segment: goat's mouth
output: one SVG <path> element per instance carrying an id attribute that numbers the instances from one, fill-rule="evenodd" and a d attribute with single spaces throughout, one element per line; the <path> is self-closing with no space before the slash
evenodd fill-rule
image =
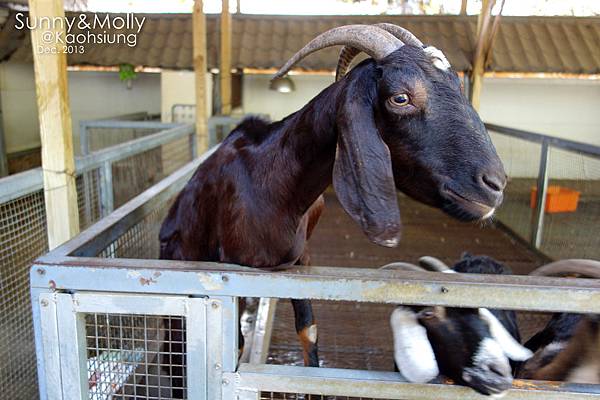
<path id="1" fill-rule="evenodd" d="M 512 386 L 512 376 L 506 376 L 494 373 L 494 372 L 478 368 L 466 368 L 462 377 L 465 384 L 481 394 L 494 397 L 495 398 L 499 398 L 505 395 Z"/>
<path id="2" fill-rule="evenodd" d="M 448 214 L 460 220 L 469 221 L 473 221 L 477 220 L 484 221 L 491 217 L 495 213 L 496 208 L 471 199 L 446 186 L 442 190 L 442 194 L 446 201 L 442 208 Z"/>

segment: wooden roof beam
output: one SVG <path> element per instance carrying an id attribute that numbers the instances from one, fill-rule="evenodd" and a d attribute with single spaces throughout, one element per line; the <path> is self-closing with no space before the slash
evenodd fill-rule
<path id="1" fill-rule="evenodd" d="M 207 68 L 206 31 L 206 19 L 203 10 L 203 0 L 195 0 L 193 11 L 193 62 L 195 74 L 196 119 L 196 131 L 197 155 L 203 154 L 208 148 L 207 108 L 206 104 L 207 102 L 206 76 Z"/>
<path id="2" fill-rule="evenodd" d="M 221 102 L 220 113 L 223 115 L 230 115 L 232 107 L 231 100 L 232 86 L 231 63 L 232 31 L 231 32 L 232 23 L 232 19 L 229 8 L 229 0 L 222 0 L 222 9 L 220 23 L 220 98 Z"/>

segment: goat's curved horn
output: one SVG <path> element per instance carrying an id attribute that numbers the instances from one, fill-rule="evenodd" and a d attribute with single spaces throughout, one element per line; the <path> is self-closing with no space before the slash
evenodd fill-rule
<path id="1" fill-rule="evenodd" d="M 429 256 L 424 256 L 419 259 L 420 266 L 430 271 L 436 272 L 453 273 L 456 272 L 442 261 L 437 258 Z"/>
<path id="2" fill-rule="evenodd" d="M 560 276 L 577 274 L 589 278 L 600 279 L 600 261 L 585 259 L 569 259 L 553 262 L 542 266 L 530 273 L 531 276 Z"/>
<path id="3" fill-rule="evenodd" d="M 423 272 L 427 272 L 427 270 L 426 270 L 420 266 L 414 264 L 403 262 L 395 262 L 384 265 L 378 269 L 380 270 L 393 270 L 404 271 Z"/>
<path id="4" fill-rule="evenodd" d="M 305 57 L 310 54 L 321 49 L 333 46 L 340 45 L 352 46 L 366 53 L 377 60 L 383 58 L 403 45 L 403 43 L 391 34 L 379 28 L 369 25 L 348 25 L 331 29 L 319 35 L 311 41 L 287 61 L 285 65 L 275 74 L 274 79 L 284 76 L 293 66 Z"/>
<path id="5" fill-rule="evenodd" d="M 423 47 L 423 43 L 413 34 L 409 31 L 397 25 L 388 23 L 379 23 L 372 25 L 392 34 L 398 39 L 405 44 L 419 47 Z M 360 50 L 354 47 L 348 46 L 344 46 L 340 53 L 336 70 L 336 76 L 335 80 L 337 81 L 345 76 L 348 68 L 354 59 L 360 52 Z"/>

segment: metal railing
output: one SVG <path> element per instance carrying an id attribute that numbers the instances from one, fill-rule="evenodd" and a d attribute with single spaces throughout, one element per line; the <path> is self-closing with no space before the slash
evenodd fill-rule
<path id="1" fill-rule="evenodd" d="M 208 122 L 209 147 L 212 147 L 222 141 L 231 131 L 246 116 L 231 116 L 218 115 L 209 117 Z M 196 117 L 196 104 L 174 104 L 171 108 L 171 120 L 175 123 L 195 123 Z"/>
<path id="2" fill-rule="evenodd" d="M 248 117 L 248 115 L 213 115 L 208 120 L 209 146 L 210 148 L 222 141 L 244 118 Z M 174 104 L 171 108 L 171 120 L 175 123 L 186 123 L 190 124 L 195 123 L 196 115 L 196 104 Z M 267 114 L 256 114 L 257 117 L 260 117 L 268 121 L 271 117 Z"/>
<path id="3" fill-rule="evenodd" d="M 600 238 L 590 238 L 594 228 L 600 224 L 600 147 L 546 135 L 515 129 L 488 123 L 486 127 L 493 136 L 499 153 L 512 176 L 506 190 L 506 200 L 498 216 L 499 220 L 519 236 L 528 241 L 535 248 L 540 250 L 551 258 L 568 258 L 575 257 L 600 258 Z M 578 209 L 567 212 L 554 214 L 547 211 L 548 189 L 552 183 L 558 186 L 565 186 L 578 192 L 580 196 Z M 498 136 L 493 134 L 503 135 L 504 139 Z"/>
<path id="4" fill-rule="evenodd" d="M 238 363 L 238 312 L 236 299 L 240 297 L 288 298 L 464 307 L 485 307 L 503 309 L 600 313 L 600 281 L 594 280 L 495 275 L 445 274 L 383 271 L 373 269 L 309 267 L 274 273 L 228 264 L 157 260 L 158 246 L 156 235 L 173 199 L 209 153 L 191 163 L 140 195 L 69 242 L 36 261 L 31 270 L 31 282 L 41 394 L 42 399 L 172 398 L 174 390 L 182 390 L 184 398 L 195 400 L 256 400 L 265 392 L 394 399 L 481 399 L 472 389 L 438 383 L 416 384 L 405 382 L 398 373 Z M 600 399 L 600 386 L 518 381 L 507 395 L 506 399 Z M 177 341 L 185 337 L 185 346 Z"/>
<path id="5" fill-rule="evenodd" d="M 94 120 L 92 121 L 81 121 L 79 130 L 81 155 L 86 155 L 93 151 L 95 151 L 155 133 L 183 125 L 180 123 L 165 123 L 154 121 L 109 120 Z"/>
<path id="6" fill-rule="evenodd" d="M 0 397 L 31 399 L 37 397 L 35 358 L 28 275 L 29 269 L 34 259 L 48 251 L 42 172 L 40 167 L 32 170 L 0 179 L 0 386 L 2 390 Z M 191 160 L 195 155 L 196 146 L 189 146 L 195 138 L 195 128 L 189 125 L 167 126 L 161 131 L 76 158 L 76 181 L 80 223 L 82 229 L 95 222 Z M 102 121 L 103 124 L 130 126 L 130 121 Z"/>

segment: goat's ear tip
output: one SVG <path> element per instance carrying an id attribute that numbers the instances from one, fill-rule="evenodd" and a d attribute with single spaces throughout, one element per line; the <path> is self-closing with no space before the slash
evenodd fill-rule
<path id="1" fill-rule="evenodd" d="M 380 245 L 384 247 L 388 247 L 390 248 L 397 247 L 400 241 L 401 235 L 401 231 L 399 227 L 395 232 L 386 232 L 382 234 L 374 235 L 369 235 L 369 239 L 376 244 Z"/>

